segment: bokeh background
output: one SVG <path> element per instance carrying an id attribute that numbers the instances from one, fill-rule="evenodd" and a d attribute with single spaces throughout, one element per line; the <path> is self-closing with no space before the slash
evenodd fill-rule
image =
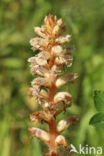
<path id="1" fill-rule="evenodd" d="M 100 146 L 104 148 L 104 133 L 102 129 L 93 127 L 89 125 L 89 121 L 92 116 L 96 112 L 93 101 L 93 94 L 94 90 L 104 90 L 104 21 L 104 0 L 1 0 L 0 3 L 0 156 L 43 156 L 43 152 L 47 151 L 47 146 L 43 143 L 36 139 L 31 139 L 30 135 L 28 131 L 28 127 L 30 127 L 34 124 L 30 122 L 29 118 L 29 114 L 37 110 L 37 105 L 35 99 L 33 98 L 30 99 L 27 94 L 27 91 L 30 86 L 30 83 L 33 78 L 30 73 L 29 69 L 29 65 L 26 60 L 34 54 L 31 49 L 29 42 L 30 39 L 35 36 L 33 29 L 34 26 L 41 25 L 45 16 L 51 13 L 58 16 L 58 18 L 62 17 L 63 20 L 66 25 L 66 33 L 72 34 L 72 41 L 68 44 L 74 46 L 74 51 L 73 53 L 74 57 L 73 66 L 67 72 L 76 72 L 79 76 L 75 83 L 76 84 L 69 84 L 67 89 L 73 96 L 73 103 L 71 108 L 67 109 L 66 113 L 59 114 L 57 121 L 68 116 L 73 115 L 77 115 L 80 119 L 76 127 L 73 126 L 67 129 L 64 133 L 69 143 L 71 143 L 78 148 L 79 144 L 93 146 L 97 147 Z M 60 156 L 68 155 L 70 154 L 60 147 Z M 47 126 L 43 124 L 38 124 L 38 126 L 46 130 Z"/>

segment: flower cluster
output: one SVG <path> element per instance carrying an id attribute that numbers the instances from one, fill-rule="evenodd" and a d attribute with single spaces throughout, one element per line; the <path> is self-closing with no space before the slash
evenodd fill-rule
<path id="1" fill-rule="evenodd" d="M 38 128 L 32 127 L 34 128 L 28 128 L 31 133 L 33 137 L 37 137 L 41 140 L 47 143 L 48 147 L 49 145 L 50 152 L 47 156 L 56 156 L 58 155 L 57 148 L 58 150 L 58 145 L 62 145 L 63 147 L 67 147 L 68 145 L 67 141 L 66 141 L 65 137 L 60 134 L 63 131 L 71 125 L 75 123 L 78 119 L 77 117 L 69 117 L 68 119 L 62 120 L 57 124 L 56 123 L 56 116 L 63 111 L 68 107 L 70 107 L 72 102 L 72 98 L 71 94 L 65 91 L 61 92 L 58 92 L 58 89 L 69 82 L 72 83 L 77 78 L 77 74 L 73 74 L 73 73 L 66 75 L 62 74 L 63 72 L 64 67 L 66 66 L 70 67 L 72 64 L 73 57 L 72 56 L 72 48 L 70 47 L 65 47 L 63 44 L 70 41 L 71 37 L 70 35 L 62 35 L 62 33 L 65 29 L 65 27 L 62 22 L 62 18 L 58 20 L 56 16 L 54 17 L 53 15 L 49 14 L 49 15 L 45 17 L 44 22 L 45 24 L 40 27 L 35 27 L 34 29 L 35 33 L 40 37 L 36 37 L 30 40 L 30 43 L 32 47 L 33 51 L 37 51 L 39 53 L 34 56 L 28 59 L 28 60 L 31 64 L 30 66 L 32 75 L 36 77 L 34 79 L 31 83 L 31 87 L 32 86 L 29 90 L 29 95 L 34 96 L 36 97 L 37 101 L 37 103 L 41 106 L 42 110 L 38 112 L 36 112 L 30 115 L 30 119 L 33 121 L 37 121 L 38 120 L 46 122 L 49 126 L 49 130 L 47 132 Z"/>

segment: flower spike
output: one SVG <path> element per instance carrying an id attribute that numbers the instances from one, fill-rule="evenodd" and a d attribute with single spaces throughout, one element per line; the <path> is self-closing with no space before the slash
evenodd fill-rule
<path id="1" fill-rule="evenodd" d="M 65 47 L 63 43 L 68 42 L 71 40 L 71 35 L 62 35 L 63 31 L 65 30 L 65 26 L 63 25 L 62 18 L 58 20 L 56 16 L 50 14 L 44 18 L 44 23 L 45 24 L 40 27 L 35 27 L 34 30 L 38 37 L 36 37 L 30 40 L 30 44 L 32 47 L 33 51 L 39 50 L 39 53 L 32 57 L 27 60 L 30 64 L 31 72 L 33 76 L 35 76 L 34 80 L 31 83 L 31 87 L 28 92 L 29 96 L 32 97 L 32 96 L 36 97 L 37 102 L 41 107 L 41 111 L 35 112 L 30 115 L 30 117 L 31 121 L 35 122 L 40 121 L 48 123 L 49 129 L 47 132 L 38 128 L 33 127 L 29 128 L 30 134 L 31 132 L 32 137 L 37 137 L 41 140 L 45 142 L 49 147 L 49 154 L 46 155 L 49 156 L 58 156 L 58 146 L 62 145 L 62 146 L 66 148 L 68 146 L 68 142 L 66 141 L 65 137 L 60 134 L 63 131 L 70 126 L 75 124 L 78 119 L 77 117 L 70 117 L 64 120 L 61 120 L 57 125 L 56 123 L 56 119 L 57 115 L 63 111 L 65 111 L 67 107 L 70 107 L 72 102 L 72 95 L 69 93 L 65 91 L 61 92 L 58 91 L 59 88 L 69 83 L 73 83 L 76 78 L 77 78 L 77 74 L 73 74 L 71 73 L 67 75 L 63 74 L 62 76 L 64 66 L 71 67 L 73 59 L 72 52 L 72 47 Z"/>

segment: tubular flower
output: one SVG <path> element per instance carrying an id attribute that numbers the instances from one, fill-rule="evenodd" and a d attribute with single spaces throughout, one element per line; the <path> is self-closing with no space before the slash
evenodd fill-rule
<path id="1" fill-rule="evenodd" d="M 61 74 L 64 72 L 62 72 L 65 66 L 70 67 L 72 64 L 73 59 L 72 54 L 72 48 L 63 46 L 64 42 L 69 42 L 71 38 L 71 35 L 64 35 L 63 37 L 62 33 L 64 30 L 64 26 L 61 18 L 58 20 L 56 16 L 54 17 L 53 15 L 49 14 L 49 15 L 45 17 L 44 22 L 45 24 L 40 27 L 35 27 L 34 29 L 35 33 L 40 37 L 36 37 L 30 40 L 30 43 L 32 47 L 33 51 L 34 51 L 38 50 L 39 51 L 36 55 L 28 59 L 28 60 L 31 64 L 30 66 L 32 75 L 38 77 L 35 77 L 31 84 L 32 87 L 29 90 L 29 95 L 31 96 L 35 96 L 38 104 L 42 107 L 41 111 L 37 112 L 34 113 L 30 115 L 30 119 L 34 122 L 39 120 L 47 123 L 49 127 L 49 129 L 47 132 L 35 127 L 29 128 L 30 134 L 31 132 L 32 137 L 37 137 L 48 144 L 50 153 L 46 155 L 49 156 L 58 156 L 58 146 L 61 145 L 66 148 L 68 145 L 67 141 L 66 141 L 65 137 L 60 134 L 63 131 L 71 125 L 75 123 L 78 119 L 77 117 L 70 117 L 66 119 L 61 120 L 57 125 L 56 122 L 56 116 L 63 111 L 68 107 L 70 107 L 72 102 L 72 98 L 71 94 L 65 91 L 61 92 L 58 92 L 58 89 L 64 85 L 68 83 L 73 83 L 76 78 L 77 78 L 77 74 L 72 74 L 72 73 L 67 75 Z"/>

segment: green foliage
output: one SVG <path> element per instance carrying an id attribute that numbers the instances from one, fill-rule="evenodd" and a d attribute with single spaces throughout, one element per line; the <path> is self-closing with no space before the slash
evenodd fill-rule
<path id="1" fill-rule="evenodd" d="M 45 145 L 38 141 L 38 140 L 34 142 L 30 137 L 28 131 L 28 127 L 35 126 L 35 124 L 31 125 L 31 123 L 29 120 L 29 114 L 37 110 L 37 105 L 35 99 L 32 99 L 27 96 L 27 91 L 30 86 L 30 83 L 32 79 L 29 69 L 29 65 L 27 62 L 28 58 L 34 55 L 34 54 L 30 48 L 29 41 L 31 38 L 35 36 L 34 32 L 33 27 L 42 24 L 44 16 L 45 16 L 49 13 L 51 13 L 58 16 L 58 18 L 62 17 L 64 22 L 66 26 L 66 33 L 72 34 L 72 39 L 69 45 L 72 45 L 75 49 L 73 53 L 74 59 L 73 66 L 65 71 L 68 72 L 78 73 L 78 78 L 74 85 L 70 83 L 67 87 L 68 91 L 73 95 L 73 102 L 72 107 L 67 110 L 66 114 L 62 113 L 58 118 L 58 120 L 69 116 L 75 115 L 79 116 L 80 119 L 78 123 L 78 126 L 70 128 L 64 132 L 67 139 L 69 143 L 71 143 L 77 147 L 79 143 L 80 144 L 86 144 L 97 147 L 102 145 L 104 142 L 104 134 L 103 129 L 98 129 L 94 126 L 89 126 L 89 120 L 96 112 L 92 99 L 93 91 L 96 90 L 104 90 L 104 21 L 104 0 L 65 0 L 20 0 L 4 0 L 0 2 L 0 156 L 27 156 L 40 155 L 34 152 L 39 152 L 43 154 L 47 149 Z M 63 150 L 60 154 L 60 156 L 65 156 L 65 151 Z M 42 128 L 48 130 L 47 125 L 42 125 Z M 101 108 L 97 105 L 96 107 L 100 110 L 104 109 L 104 107 Z M 63 90 L 67 89 L 64 86 Z M 99 101 L 99 97 L 98 99 L 95 101 Z M 40 124 L 36 125 L 40 127 Z"/>
<path id="2" fill-rule="evenodd" d="M 94 99 L 94 103 L 97 110 L 97 111 L 101 112 L 96 114 L 91 118 L 90 123 L 90 124 L 95 126 L 98 127 L 103 127 L 104 129 L 104 92 L 102 91 L 95 91 Z"/>
<path id="3" fill-rule="evenodd" d="M 94 100 L 95 106 L 97 110 L 97 111 L 104 112 L 104 92 L 102 91 L 95 91 Z"/>
<path id="4" fill-rule="evenodd" d="M 91 124 L 97 127 L 103 127 L 104 129 L 104 113 L 99 113 L 97 114 L 96 114 L 91 118 L 90 123 Z"/>

